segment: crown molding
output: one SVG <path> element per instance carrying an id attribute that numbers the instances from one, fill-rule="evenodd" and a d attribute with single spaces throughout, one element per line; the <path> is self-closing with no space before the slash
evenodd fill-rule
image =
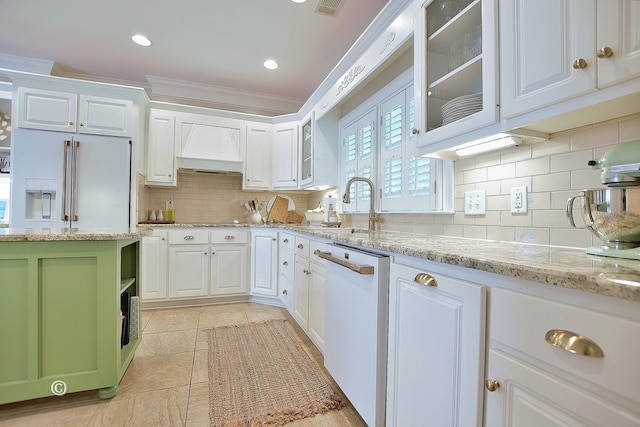
<path id="1" fill-rule="evenodd" d="M 0 68 L 19 70 L 32 73 L 50 75 L 55 65 L 54 61 L 36 59 L 23 57 L 4 54 L 0 54 Z"/>
<path id="2" fill-rule="evenodd" d="M 194 104 L 195 101 L 199 106 L 220 109 L 229 109 L 246 113 L 272 116 L 297 112 L 306 100 L 243 90 L 213 85 L 208 85 L 147 75 L 146 79 L 151 84 L 151 100 Z"/>

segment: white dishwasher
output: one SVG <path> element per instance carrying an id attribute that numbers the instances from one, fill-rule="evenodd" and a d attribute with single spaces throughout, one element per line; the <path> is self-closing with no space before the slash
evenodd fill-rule
<path id="1" fill-rule="evenodd" d="M 389 282 L 389 257 L 338 244 L 327 245 L 327 251 L 318 255 L 327 260 L 325 294 L 326 301 L 324 363 L 326 368 L 369 427 L 383 426 L 385 422 L 385 408 L 387 349 Z"/>

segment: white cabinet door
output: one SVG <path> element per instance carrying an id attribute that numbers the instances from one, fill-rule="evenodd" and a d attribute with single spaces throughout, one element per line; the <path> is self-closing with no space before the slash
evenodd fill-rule
<path id="1" fill-rule="evenodd" d="M 251 294 L 274 297 L 278 297 L 278 271 L 276 263 L 278 259 L 278 243 L 276 231 L 261 231 L 259 232 L 252 232 L 251 275 Z"/>
<path id="2" fill-rule="evenodd" d="M 636 0 L 598 0 L 597 5 L 597 35 L 596 50 L 598 73 L 598 87 L 605 87 L 626 80 L 640 76 L 640 3 Z"/>
<path id="3" fill-rule="evenodd" d="M 324 349 L 325 295 L 325 266 L 315 262 L 309 262 L 308 289 L 308 335 L 322 353 L 324 353 Z"/>
<path id="4" fill-rule="evenodd" d="M 33 89 L 22 87 L 18 87 L 18 114 L 16 127 L 67 132 L 75 132 L 77 127 L 76 119 L 77 115 L 77 94 L 38 89 Z"/>
<path id="5" fill-rule="evenodd" d="M 313 113 L 303 121 L 301 127 L 300 137 L 299 168 L 299 174 L 298 181 L 300 186 L 303 187 L 313 183 L 314 173 L 314 158 L 315 152 L 314 148 L 315 136 L 315 122 Z"/>
<path id="6" fill-rule="evenodd" d="M 489 381 L 498 380 L 496 389 L 495 385 L 487 394 L 486 403 L 486 425 L 494 427 L 524 427 L 539 426 L 556 427 L 565 426 L 578 427 L 597 426 L 636 427 L 640 426 L 640 416 L 631 414 L 620 407 L 541 370 L 496 349 L 491 349 L 489 353 Z"/>
<path id="7" fill-rule="evenodd" d="M 294 295 L 295 289 L 293 284 L 295 272 L 295 256 L 293 251 L 285 246 L 280 245 L 278 255 L 278 286 L 281 299 L 289 313 L 293 313 L 294 309 L 295 293 Z M 289 237 L 293 242 L 293 236 Z"/>
<path id="8" fill-rule="evenodd" d="M 477 426 L 482 424 L 485 334 L 486 310 L 486 287 L 437 274 L 429 274 L 436 281 L 428 285 L 417 282 L 429 272 L 420 269 L 393 263 L 390 271 L 388 368 L 387 395 L 387 426 Z"/>
<path id="9" fill-rule="evenodd" d="M 419 6 L 415 30 L 414 69 L 415 131 L 417 148 L 429 148 L 435 145 L 446 149 L 451 137 L 462 135 L 496 123 L 498 119 L 498 80 L 497 65 L 498 45 L 496 41 L 498 27 L 496 5 L 496 0 L 475 0 L 454 2 L 430 1 L 416 2 Z"/>
<path id="10" fill-rule="evenodd" d="M 271 164 L 272 134 L 270 125 L 254 124 L 247 125 L 245 154 L 243 189 L 269 189 L 271 184 Z"/>
<path id="11" fill-rule="evenodd" d="M 508 117 L 596 90 L 596 54 L 594 46 L 596 35 L 596 0 L 501 0 L 500 4 L 501 100 L 501 117 Z"/>
<path id="12" fill-rule="evenodd" d="M 166 111 L 152 109 L 149 115 L 149 119 L 147 139 L 147 148 L 146 183 L 152 185 L 158 185 L 177 186 L 177 181 L 176 159 L 175 148 L 175 128 L 176 118 L 174 113 Z"/>
<path id="13" fill-rule="evenodd" d="M 141 296 L 144 302 L 145 300 L 163 299 L 167 297 L 167 277 L 168 273 L 167 266 L 168 247 L 167 236 L 167 232 L 163 230 L 154 230 L 153 235 L 142 237 L 141 250 Z"/>
<path id="14" fill-rule="evenodd" d="M 308 331 L 309 306 L 309 277 L 310 273 L 309 268 L 309 261 L 306 257 L 296 254 L 295 257 L 294 280 L 294 294 L 293 311 L 292 315 L 296 320 L 303 330 Z"/>
<path id="15" fill-rule="evenodd" d="M 110 98 L 84 95 L 80 95 L 79 100 L 79 108 L 78 129 L 79 133 L 128 137 L 132 136 L 132 117 L 133 105 L 132 101 Z"/>
<path id="16" fill-rule="evenodd" d="M 175 298 L 180 297 L 206 296 L 208 293 L 208 281 L 209 277 L 208 264 L 209 257 L 208 253 L 209 249 L 209 245 L 188 245 L 170 245 L 169 254 L 169 297 Z"/>
<path id="17" fill-rule="evenodd" d="M 132 117 L 133 105 L 132 101 L 119 99 L 37 89 L 18 87 L 18 114 L 17 127 L 24 128 L 113 136 L 128 137 L 132 136 Z"/>
<path id="18" fill-rule="evenodd" d="M 246 294 L 247 290 L 247 246 L 229 244 L 211 246 L 210 255 L 210 284 L 211 286 L 210 295 Z"/>
<path id="19" fill-rule="evenodd" d="M 297 188 L 298 162 L 298 152 L 297 148 L 298 136 L 298 124 L 287 124 L 285 125 L 275 125 L 273 129 L 273 160 L 272 162 L 273 172 L 272 184 L 274 189 Z"/>

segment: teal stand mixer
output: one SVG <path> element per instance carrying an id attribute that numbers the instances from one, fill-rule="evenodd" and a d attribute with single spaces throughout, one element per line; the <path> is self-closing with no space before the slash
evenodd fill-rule
<path id="1" fill-rule="evenodd" d="M 589 247 L 586 252 L 595 255 L 640 260 L 640 140 L 619 145 L 608 151 L 599 159 L 589 161 L 588 165 L 595 169 L 601 169 L 601 182 L 608 188 L 580 190 L 579 195 L 567 199 L 566 213 L 571 226 L 577 228 L 587 228 L 602 241 L 604 245 Z M 581 200 L 580 211 L 584 226 L 576 226 L 573 214 L 573 206 L 577 199 Z"/>

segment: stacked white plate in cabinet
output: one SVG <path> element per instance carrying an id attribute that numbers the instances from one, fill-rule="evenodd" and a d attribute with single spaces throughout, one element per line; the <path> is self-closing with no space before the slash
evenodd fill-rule
<path id="1" fill-rule="evenodd" d="M 461 119 L 482 110 L 482 93 L 477 93 L 475 94 L 464 95 L 453 99 L 447 102 L 442 106 L 443 126 Z"/>

